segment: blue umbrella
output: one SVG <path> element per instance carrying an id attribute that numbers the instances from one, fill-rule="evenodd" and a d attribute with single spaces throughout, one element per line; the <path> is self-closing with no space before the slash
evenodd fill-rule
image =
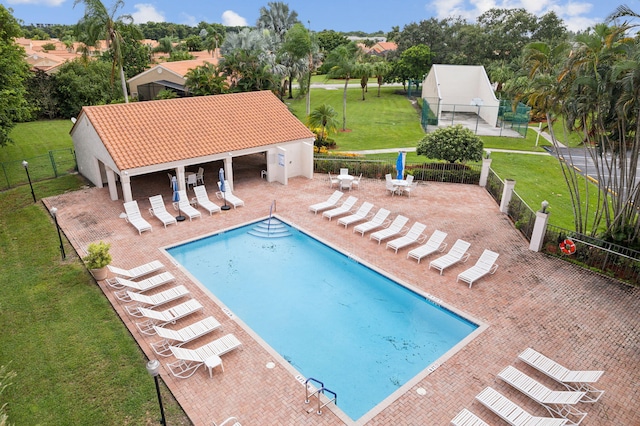
<path id="1" fill-rule="evenodd" d="M 179 206 L 180 197 L 177 179 L 174 175 L 172 178 L 172 182 L 173 194 L 172 200 L 174 203 L 178 203 L 178 215 L 176 218 L 177 221 L 184 221 L 185 217 L 181 215 L 180 209 Z"/>
<path id="2" fill-rule="evenodd" d="M 396 164 L 397 174 L 397 178 L 398 180 L 402 180 L 403 178 L 405 162 L 405 153 L 401 151 L 400 150 L 397 160 Z"/>
<path id="3" fill-rule="evenodd" d="M 221 193 L 222 191 L 224 200 L 224 205 L 220 208 L 223 210 L 229 210 L 230 208 L 226 203 L 226 196 L 225 177 L 224 168 L 220 168 L 219 171 L 219 188 Z"/>

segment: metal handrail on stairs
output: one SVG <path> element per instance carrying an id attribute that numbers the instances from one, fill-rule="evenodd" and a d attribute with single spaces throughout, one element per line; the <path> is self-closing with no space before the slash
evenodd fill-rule
<path id="1" fill-rule="evenodd" d="M 323 408 L 332 402 L 337 405 L 337 394 L 334 392 L 326 388 L 323 383 L 316 379 L 310 377 L 304 382 L 305 388 L 305 404 L 308 404 L 310 401 L 310 397 L 316 396 L 318 403 L 316 413 L 321 416 Z M 321 400 L 320 395 L 325 395 L 326 392 L 334 397 L 322 404 Z M 313 382 L 320 386 L 319 387 L 313 386 L 308 382 Z M 310 413 L 313 409 L 308 410 Z"/>

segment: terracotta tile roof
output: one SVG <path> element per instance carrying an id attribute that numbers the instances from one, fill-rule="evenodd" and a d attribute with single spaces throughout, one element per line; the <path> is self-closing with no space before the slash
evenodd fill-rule
<path id="1" fill-rule="evenodd" d="M 191 60 L 168 62 L 164 62 L 151 68 L 161 67 L 171 71 L 179 75 L 184 77 L 186 73 L 190 70 L 208 63 L 215 65 L 219 60 L 210 56 Z"/>
<path id="2" fill-rule="evenodd" d="M 85 115 L 96 130 L 119 170 L 124 170 L 245 149 L 315 137 L 313 133 L 289 111 L 287 106 L 269 91 L 139 102 L 135 103 L 83 107 L 77 122 Z"/>

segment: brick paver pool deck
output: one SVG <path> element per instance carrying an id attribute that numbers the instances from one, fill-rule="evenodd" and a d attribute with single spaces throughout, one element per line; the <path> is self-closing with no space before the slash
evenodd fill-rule
<path id="1" fill-rule="evenodd" d="M 363 425 L 446 425 L 464 407 L 493 425 L 507 424 L 473 399 L 485 387 L 490 385 L 534 415 L 545 416 L 547 410 L 497 378 L 497 373 L 511 364 L 555 390 L 563 388 L 516 359 L 519 352 L 530 346 L 572 369 L 606 370 L 596 386 L 607 391 L 595 404 L 579 403 L 578 408 L 589 413 L 581 425 L 640 425 L 638 402 L 640 395 L 639 301 L 640 290 L 547 256 L 527 250 L 529 245 L 484 189 L 477 186 L 422 182 L 412 198 L 387 195 L 383 181 L 365 180 L 351 194 L 374 205 L 374 211 L 383 206 L 396 213 L 426 224 L 428 235 L 437 229 L 447 232 L 449 247 L 458 237 L 471 243 L 469 262 L 446 269 L 443 275 L 428 267 L 430 257 L 418 263 L 405 257 L 410 247 L 396 253 L 360 235 L 308 211 L 308 205 L 325 200 L 332 192 L 325 175 L 315 175 L 315 179 L 293 178 L 287 186 L 259 179 L 259 173 L 248 175 L 237 172 L 234 193 L 244 200 L 247 206 L 211 215 L 202 210 L 202 218 L 166 227 L 148 214 L 148 197 L 161 193 L 170 208 L 171 192 L 164 174 L 132 179 L 133 195 L 145 217 L 153 226 L 153 231 L 140 234 L 120 217 L 122 201 L 110 201 L 107 189 L 91 188 L 46 199 L 47 206 L 57 206 L 60 226 L 81 256 L 90 242 L 101 240 L 112 243 L 113 265 L 129 268 L 158 258 L 204 307 L 203 312 L 179 321 L 173 328 L 180 328 L 211 314 L 223 324 L 223 329 L 184 346 L 197 347 L 227 333 L 234 333 L 243 343 L 243 348 L 223 355 L 224 373 L 215 370 L 212 379 L 204 366 L 188 379 L 174 379 L 165 365 L 175 358 L 159 358 L 163 366 L 160 375 L 195 425 L 209 425 L 233 415 L 244 425 L 343 425 L 344 420 L 329 409 L 319 416 L 304 405 L 304 389 L 288 365 L 260 343 L 251 331 L 245 329 L 240 319 L 227 316 L 213 298 L 158 249 L 267 216 L 272 202 L 276 203 L 276 215 L 365 262 L 467 314 L 488 326 L 485 330 L 431 372 L 404 387 L 397 398 L 380 406 L 377 412 L 358 421 Z M 455 280 L 458 273 L 474 264 L 485 248 L 500 252 L 498 272 L 477 282 L 472 288 Z M 141 334 L 109 286 L 98 283 L 148 357 L 157 358 L 149 346 L 159 338 Z M 216 181 L 205 174 L 205 184 L 213 201 Z M 265 368 L 268 362 L 275 362 L 275 368 Z"/>

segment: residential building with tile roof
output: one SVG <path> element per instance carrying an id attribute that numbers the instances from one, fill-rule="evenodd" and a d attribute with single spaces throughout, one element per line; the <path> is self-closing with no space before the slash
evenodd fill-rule
<path id="1" fill-rule="evenodd" d="M 167 88 L 176 91 L 180 97 L 186 95 L 186 90 L 184 86 L 186 81 L 185 75 L 190 70 L 208 63 L 215 65 L 218 63 L 219 56 L 201 55 L 197 59 L 181 61 L 165 62 L 155 65 L 139 74 L 127 80 L 132 96 L 137 98 L 142 101 L 146 101 L 154 99 L 159 91 Z"/>
<path id="2" fill-rule="evenodd" d="M 181 189 L 185 189 L 185 167 L 198 166 L 218 162 L 224 167 L 227 180 L 233 189 L 233 164 L 247 155 L 263 154 L 267 179 L 271 182 L 279 182 L 286 185 L 289 178 L 297 176 L 313 178 L 313 150 L 314 134 L 288 110 L 287 106 L 270 91 L 253 92 L 109 105 L 83 107 L 71 131 L 79 172 L 97 186 L 102 187 L 107 183 L 113 200 L 118 199 L 117 178 L 125 201 L 131 201 L 131 177 L 158 172 L 168 172 L 176 175 Z"/>

